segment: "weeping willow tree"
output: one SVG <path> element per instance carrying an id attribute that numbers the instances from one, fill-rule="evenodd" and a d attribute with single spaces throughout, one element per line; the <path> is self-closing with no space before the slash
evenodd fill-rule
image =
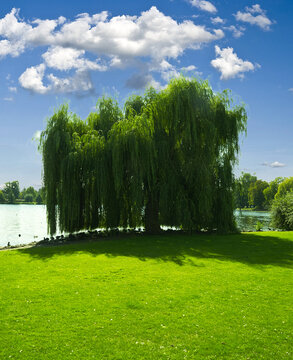
<path id="1" fill-rule="evenodd" d="M 246 128 L 246 113 L 243 105 L 232 107 L 230 94 L 226 91 L 220 94 L 215 94 L 207 83 L 181 77 L 172 80 L 164 90 L 157 92 L 151 88 L 142 96 L 131 96 L 125 103 L 124 110 L 120 109 L 116 101 L 110 98 L 103 98 L 98 101 L 97 111 L 90 113 L 85 122 L 68 111 L 68 106 L 64 105 L 56 111 L 48 121 L 46 130 L 42 132 L 40 146 L 43 158 L 43 177 L 46 194 L 49 233 L 54 234 L 58 225 L 61 231 L 70 232 L 100 227 L 111 228 L 132 228 L 143 226 L 147 232 L 159 232 L 161 225 L 173 226 L 188 230 L 215 229 L 219 231 L 232 231 L 234 226 L 232 190 L 233 186 L 233 169 L 239 150 L 239 136 Z"/>

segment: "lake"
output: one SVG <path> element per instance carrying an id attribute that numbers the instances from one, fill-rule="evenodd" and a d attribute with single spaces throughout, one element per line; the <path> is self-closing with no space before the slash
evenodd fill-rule
<path id="1" fill-rule="evenodd" d="M 0 204 L 0 246 L 5 246 L 8 242 L 12 245 L 29 243 L 33 241 L 38 241 L 43 239 L 47 234 L 46 208 L 45 205 L 6 205 Z"/>
<path id="2" fill-rule="evenodd" d="M 45 205 L 6 205 L 0 204 L 0 247 L 6 245 L 9 241 L 11 245 L 24 244 L 34 241 L 39 241 L 48 236 L 47 232 L 46 209 Z M 264 225 L 262 230 L 268 230 L 270 221 L 270 216 L 269 212 L 241 211 L 243 212 L 235 211 L 238 228 L 242 231 L 255 230 L 255 226 L 258 220 Z"/>
<path id="3" fill-rule="evenodd" d="M 268 230 L 273 228 L 271 226 L 270 228 L 271 217 L 270 212 L 262 211 L 241 211 L 241 213 L 238 209 L 235 213 L 237 225 L 240 231 L 255 231 L 255 225 L 256 225 L 258 221 L 263 225 L 261 230 Z"/>

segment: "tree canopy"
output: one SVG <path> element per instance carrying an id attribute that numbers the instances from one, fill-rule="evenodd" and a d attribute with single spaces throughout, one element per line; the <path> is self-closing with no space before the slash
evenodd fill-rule
<path id="1" fill-rule="evenodd" d="M 289 177 L 291 178 L 286 178 L 282 181 L 278 187 L 277 193 L 275 194 L 275 198 L 278 199 L 285 196 L 287 194 L 285 193 L 292 192 L 293 190 L 293 177 Z"/>
<path id="2" fill-rule="evenodd" d="M 279 186 L 285 179 L 282 177 L 277 177 L 269 183 L 269 186 L 263 190 L 263 191 L 267 206 L 270 206 L 272 203 L 278 190 Z"/>
<path id="3" fill-rule="evenodd" d="M 249 174 L 251 173 L 244 173 L 242 172 L 240 177 L 235 181 L 235 207 L 240 209 L 244 208 L 249 207 L 249 190 L 251 186 L 252 185 L 257 181 L 257 177 L 254 175 Z"/>
<path id="4" fill-rule="evenodd" d="M 56 232 L 57 222 L 61 231 L 70 232 L 101 227 L 112 228 L 121 227 L 126 228 L 143 226 L 147 232 L 158 232 L 161 225 L 180 227 L 187 230 L 216 229 L 220 231 L 234 231 L 233 202 L 233 176 L 232 171 L 239 149 L 239 134 L 246 130 L 246 113 L 243 105 L 232 106 L 232 100 L 228 90 L 216 95 L 205 81 L 201 82 L 180 77 L 171 81 L 166 88 L 158 92 L 151 88 L 147 90 L 144 96 L 132 96 L 126 101 L 123 112 L 114 99 L 103 97 L 98 102 L 96 111 L 91 113 L 85 121 L 69 111 L 67 105 L 62 106 L 54 112 L 41 136 L 40 147 L 43 158 L 43 177 L 47 207 L 48 225 L 51 235 Z"/>
<path id="5" fill-rule="evenodd" d="M 19 182 L 17 181 L 14 181 L 10 182 L 6 182 L 3 191 L 3 199 L 5 198 L 8 203 L 13 204 L 19 196 L 20 192 L 19 186 Z"/>
<path id="6" fill-rule="evenodd" d="M 266 181 L 258 180 L 256 181 L 250 185 L 248 194 L 249 196 L 249 204 L 255 206 L 257 210 L 258 209 L 261 210 L 265 208 L 265 203 L 266 201 L 264 193 L 264 190 L 269 187 L 269 185 Z"/>

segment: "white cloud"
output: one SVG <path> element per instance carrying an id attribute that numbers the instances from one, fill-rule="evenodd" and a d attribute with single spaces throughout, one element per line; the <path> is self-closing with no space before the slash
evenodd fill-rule
<path id="1" fill-rule="evenodd" d="M 228 27 L 224 27 L 224 29 L 231 31 L 233 35 L 233 37 L 238 38 L 239 38 L 244 34 L 245 28 L 241 26 L 240 27 L 236 27 L 233 25 L 232 25 Z"/>
<path id="2" fill-rule="evenodd" d="M 203 44 L 224 37 L 224 32 L 218 28 L 211 32 L 206 30 L 204 26 L 196 25 L 191 21 L 186 21 L 179 23 L 170 17 L 165 15 L 154 6 L 147 11 L 142 12 L 140 16 L 130 16 L 126 15 L 118 16 L 107 19 L 108 14 L 104 12 L 90 16 L 86 14 L 81 14 L 73 21 L 53 20 L 36 20 L 31 24 L 21 21 L 18 16 L 18 11 L 14 9 L 0 20 L 0 34 L 8 43 L 2 43 L 2 56 L 9 54 L 15 56 L 19 55 L 26 47 L 43 45 L 48 46 L 57 46 L 87 51 L 98 55 L 113 58 L 151 57 L 157 59 L 168 57 L 175 58 L 182 54 L 186 48 L 197 49 Z M 14 43 L 15 49 L 11 48 Z"/>
<path id="3" fill-rule="evenodd" d="M 249 7 L 244 8 L 249 12 L 252 13 L 262 13 L 264 12 L 261 8 L 259 4 L 257 4 L 253 5 L 251 8 Z"/>
<path id="4" fill-rule="evenodd" d="M 211 21 L 214 25 L 219 24 L 224 24 L 225 22 L 226 21 L 218 16 L 214 18 L 211 18 Z"/>
<path id="5" fill-rule="evenodd" d="M 27 21 L 19 18 L 19 10 L 13 9 L 0 20 L 0 57 L 11 56 L 18 56 L 28 48 L 41 46 L 47 47 L 42 56 L 45 63 L 27 68 L 19 78 L 19 82 L 23 88 L 40 94 L 45 94 L 52 91 L 70 92 L 74 89 L 84 91 L 91 91 L 92 85 L 88 71 L 105 71 L 111 67 L 122 68 L 128 66 L 139 68 L 142 63 L 148 68 L 169 59 L 176 59 L 188 49 L 196 50 L 201 48 L 202 44 L 214 41 L 224 37 L 224 32 L 220 29 L 207 30 L 205 26 L 197 25 L 192 21 L 187 20 L 180 23 L 161 12 L 154 6 L 137 16 L 131 16 L 125 15 L 110 17 L 107 11 L 92 15 L 85 13 L 78 15 L 73 21 L 63 18 Z M 179 75 L 178 70 L 173 66 L 168 69 L 161 67 L 159 71 L 163 79 L 166 80 Z M 63 71 L 76 70 L 75 76 L 67 77 L 58 77 L 54 74 L 44 75 L 47 68 Z M 193 5 L 210 12 L 216 12 L 214 5 L 207 1 L 199 1 L 193 0 Z M 89 60 L 89 54 L 95 55 L 99 59 Z M 146 71 L 140 69 L 138 73 L 147 76 Z M 77 80 L 81 82 L 78 87 Z M 45 79 L 48 84 L 43 84 Z"/>
<path id="6" fill-rule="evenodd" d="M 252 8 L 248 7 L 245 8 L 245 12 L 238 11 L 234 16 L 235 16 L 236 20 L 249 23 L 252 25 L 255 25 L 266 31 L 270 30 L 270 28 L 273 23 L 273 21 L 269 19 L 266 15 L 266 14 L 265 10 L 261 9 L 260 4 L 256 4 L 251 7 Z"/>
<path id="7" fill-rule="evenodd" d="M 167 82 L 172 78 L 175 78 L 180 76 L 180 72 L 177 70 L 175 66 L 170 63 L 166 60 L 162 60 L 162 61 L 158 63 L 154 63 L 150 70 L 152 71 L 159 72 L 161 76 L 162 79 Z"/>
<path id="8" fill-rule="evenodd" d="M 293 92 L 293 88 L 291 88 L 287 89 L 291 92 Z"/>
<path id="9" fill-rule="evenodd" d="M 265 162 L 260 165 L 271 167 L 274 168 L 285 167 L 286 165 L 286 164 L 278 162 L 279 161 L 276 161 L 271 163 Z"/>
<path id="10" fill-rule="evenodd" d="M 19 82 L 21 86 L 25 89 L 41 94 L 44 94 L 48 92 L 48 91 L 52 89 L 48 86 L 48 87 L 44 86 L 43 81 L 44 74 L 46 66 L 44 64 L 40 64 L 40 65 L 31 67 L 26 69 L 24 73 L 19 77 Z"/>
<path id="11" fill-rule="evenodd" d="M 249 71 L 253 71 L 260 66 L 256 64 L 252 64 L 251 62 L 240 59 L 234 51 L 233 48 L 228 47 L 221 50 L 219 46 L 215 46 L 216 57 L 217 58 L 211 61 L 211 65 L 218 70 L 221 74 L 221 79 L 226 80 L 232 78 L 238 77 L 242 78 L 244 77 L 243 73 Z"/>
<path id="12" fill-rule="evenodd" d="M 217 10 L 216 8 L 211 2 L 203 0 L 190 0 L 191 5 L 200 9 L 201 10 L 213 13 L 217 12 Z"/>
<path id="13" fill-rule="evenodd" d="M 19 56 L 24 50 L 25 48 L 25 43 L 22 41 L 10 41 L 6 39 L 0 41 L 0 58 L 5 57 L 8 55 L 15 57 Z"/>
<path id="14" fill-rule="evenodd" d="M 286 164 L 278 162 L 279 161 L 276 161 L 270 164 L 270 166 L 274 168 L 279 167 L 285 167 L 286 165 Z"/>
<path id="15" fill-rule="evenodd" d="M 192 65 L 190 65 L 186 67 L 182 67 L 181 70 L 184 71 L 189 71 L 187 72 L 192 71 L 196 70 L 196 66 Z"/>
<path id="16" fill-rule="evenodd" d="M 185 73 L 188 72 L 192 72 L 194 76 L 200 77 L 204 74 L 202 72 L 198 71 L 196 66 L 192 65 L 190 65 L 186 67 L 183 67 L 180 69 L 183 74 L 186 75 Z"/>
<path id="17" fill-rule="evenodd" d="M 6 97 L 2 99 L 5 101 L 10 101 L 8 102 L 15 100 L 11 97 Z"/>
<path id="18" fill-rule="evenodd" d="M 47 66 L 53 68 L 60 70 L 69 70 L 73 68 L 83 70 L 93 70 L 106 71 L 107 67 L 99 64 L 96 62 L 83 58 L 85 52 L 84 50 L 80 50 L 69 48 L 63 48 L 59 46 L 55 47 L 51 47 L 47 52 L 45 52 L 42 56 L 45 61 Z"/>
<path id="19" fill-rule="evenodd" d="M 52 83 L 51 87 L 54 92 L 65 93 L 83 93 L 92 92 L 94 89 L 94 87 L 89 74 L 87 71 L 77 71 L 74 76 L 65 78 L 59 78 L 50 73 L 48 76 L 48 80 Z"/>
<path id="20" fill-rule="evenodd" d="M 9 86 L 11 87 L 8 87 L 9 91 L 15 93 L 17 93 L 17 88 L 13 86 Z"/>
<path id="21" fill-rule="evenodd" d="M 62 93 L 77 93 L 91 92 L 94 88 L 90 76 L 88 72 L 83 70 L 77 70 L 75 74 L 70 77 L 60 78 L 50 73 L 47 77 L 49 84 L 46 86 L 44 83 L 44 75 L 46 67 L 45 64 L 39 64 L 41 65 L 31 67 L 27 69 L 19 78 L 20 85 L 25 89 L 40 94 L 46 94 L 51 92 Z"/>

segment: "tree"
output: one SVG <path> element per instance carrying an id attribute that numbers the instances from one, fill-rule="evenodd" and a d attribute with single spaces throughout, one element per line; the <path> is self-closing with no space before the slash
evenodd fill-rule
<path id="1" fill-rule="evenodd" d="M 27 202 L 34 202 L 36 198 L 38 192 L 31 186 L 27 188 L 25 188 L 23 189 L 20 195 L 22 199 L 23 199 Z M 30 199 L 33 199 L 30 201 L 26 200 L 26 198 L 28 195 Z"/>
<path id="2" fill-rule="evenodd" d="M 6 203 L 6 199 L 4 194 L 2 190 L 0 190 L 0 204 L 2 204 Z"/>
<path id="3" fill-rule="evenodd" d="M 248 194 L 249 200 L 249 204 L 256 207 L 256 209 L 263 210 L 265 207 L 265 200 L 264 191 L 269 185 L 266 181 L 258 180 L 257 181 L 251 184 L 249 188 Z"/>
<path id="4" fill-rule="evenodd" d="M 286 178 L 286 179 L 282 181 L 278 188 L 278 190 L 275 196 L 276 199 L 278 199 L 284 196 L 285 196 L 286 193 L 291 192 L 293 191 L 293 177 L 289 177 L 291 178 Z"/>
<path id="5" fill-rule="evenodd" d="M 275 198 L 272 205 L 272 223 L 275 228 L 287 230 L 293 230 L 293 192 L 288 192 L 283 195 L 283 196 Z"/>
<path id="6" fill-rule="evenodd" d="M 42 187 L 38 190 L 38 194 L 36 198 L 36 202 L 39 204 L 44 204 L 45 200 L 45 191 L 44 187 Z"/>
<path id="7" fill-rule="evenodd" d="M 25 195 L 24 201 L 25 199 L 25 202 L 31 203 L 34 202 L 34 198 L 32 194 L 28 193 Z"/>
<path id="8" fill-rule="evenodd" d="M 98 102 L 97 111 L 89 115 L 86 121 L 82 121 L 75 115 L 68 112 L 68 106 L 64 105 L 56 111 L 48 121 L 46 130 L 41 133 L 40 148 L 43 158 L 44 176 L 49 232 L 54 235 L 58 223 L 61 231 L 74 232 L 82 229 L 144 226 L 147 232 L 159 232 L 161 225 L 176 226 L 187 230 L 216 229 L 220 231 L 232 231 L 235 227 L 233 212 L 233 183 L 232 168 L 236 160 L 239 149 L 238 136 L 246 127 L 246 113 L 243 105 L 231 107 L 231 95 L 226 91 L 220 94 L 215 94 L 206 82 L 200 82 L 181 77 L 170 82 L 166 89 L 159 92 L 149 88 L 144 97 L 130 97 L 126 102 L 124 115 L 116 101 L 110 98 L 103 98 Z"/>
<path id="9" fill-rule="evenodd" d="M 42 204 L 43 202 L 43 200 L 40 194 L 38 192 L 38 195 L 37 195 L 35 200 L 37 204 Z"/>
<path id="10" fill-rule="evenodd" d="M 249 187 L 257 181 L 257 177 L 248 173 L 244 173 L 242 172 L 241 176 L 237 179 L 235 181 L 235 204 L 236 208 L 241 208 L 239 209 L 245 208 L 249 206 Z"/>
<path id="11" fill-rule="evenodd" d="M 264 195 L 267 207 L 270 207 L 275 196 L 278 191 L 279 186 L 284 180 L 285 179 L 281 177 L 277 177 L 272 181 L 270 182 L 268 187 L 264 189 Z"/>
<path id="12" fill-rule="evenodd" d="M 16 202 L 14 201 L 19 198 L 20 193 L 19 186 L 19 182 L 17 181 L 11 181 L 13 182 L 9 182 L 5 183 L 5 186 L 3 190 L 3 193 L 6 198 L 8 203 L 12 204 Z"/>

